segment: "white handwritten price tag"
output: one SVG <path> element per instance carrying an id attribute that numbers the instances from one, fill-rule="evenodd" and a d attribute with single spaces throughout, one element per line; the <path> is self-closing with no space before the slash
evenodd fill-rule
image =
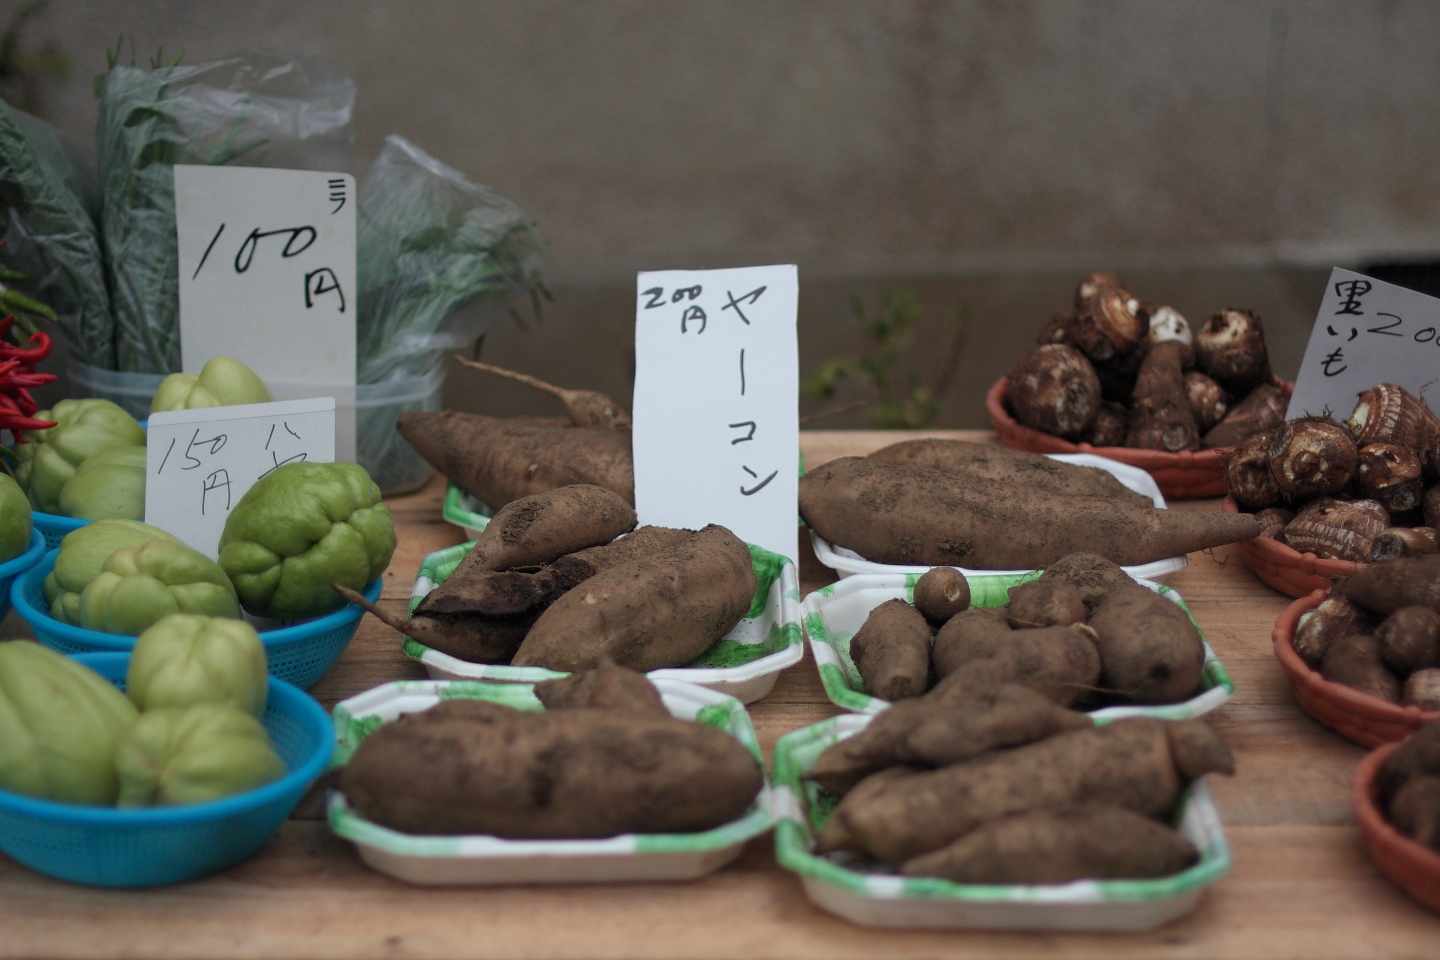
<path id="1" fill-rule="evenodd" d="M 725 525 L 742 539 L 792 559 L 797 557 L 798 356 L 796 330 L 798 279 L 794 265 L 713 270 L 647 272 L 638 275 L 633 436 L 637 510 L 641 523 L 696 529 L 710 523 Z"/>
<path id="2" fill-rule="evenodd" d="M 299 461 L 333 462 L 335 458 L 335 402 L 331 397 L 314 399 L 155 413 L 150 417 L 147 431 L 146 522 L 172 533 L 190 546 L 214 559 L 218 554 L 218 543 L 230 510 L 256 481 L 282 464 Z"/>
<path id="3" fill-rule="evenodd" d="M 337 401 L 337 451 L 343 460 L 354 460 L 355 311 L 356 287 L 356 196 L 354 178 L 346 174 L 247 167 L 178 165 L 174 167 L 179 265 L 179 293 L 182 370 L 196 374 L 213 355 L 233 356 L 250 366 L 281 400 L 329 396 Z"/>
<path id="4" fill-rule="evenodd" d="M 1287 412 L 1287 419 L 1328 410 L 1342 421 L 1353 411 L 1359 393 L 1382 382 L 1395 383 L 1418 397 L 1426 387 L 1440 379 L 1440 299 L 1336 267 L 1332 273 L 1313 328 Z"/>

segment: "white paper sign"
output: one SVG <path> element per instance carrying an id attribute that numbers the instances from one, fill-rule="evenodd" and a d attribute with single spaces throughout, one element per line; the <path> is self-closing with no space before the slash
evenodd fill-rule
<path id="1" fill-rule="evenodd" d="M 214 560 L 224 524 L 232 508 L 256 481 L 282 464 L 298 461 L 333 462 L 335 458 L 335 401 L 327 398 L 153 413 L 148 421 L 145 521 L 174 535 Z"/>
<path id="2" fill-rule="evenodd" d="M 744 540 L 792 559 L 797 558 L 798 356 L 796 329 L 799 284 L 795 265 L 729 269 L 651 272 L 638 274 L 633 439 L 637 512 L 642 523 L 695 529 L 711 523 L 723 524 Z"/>
<path id="3" fill-rule="evenodd" d="M 1328 410 L 1342 421 L 1354 410 L 1358 394 L 1384 381 L 1396 384 L 1418 396 L 1440 378 L 1440 299 L 1336 267 L 1332 272 L 1296 381 L 1296 387 L 1287 411 L 1287 419 Z"/>
<path id="4" fill-rule="evenodd" d="M 176 165 L 174 169 L 179 263 L 179 294 L 182 370 L 195 374 L 214 355 L 229 355 L 249 365 L 281 400 L 328 396 L 337 400 L 337 450 L 342 460 L 354 460 L 354 396 L 356 353 L 356 190 L 349 174 L 243 167 Z"/>

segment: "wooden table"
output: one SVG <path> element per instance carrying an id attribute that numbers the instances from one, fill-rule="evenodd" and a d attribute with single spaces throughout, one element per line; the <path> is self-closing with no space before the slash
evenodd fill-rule
<path id="1" fill-rule="evenodd" d="M 770 836 L 754 839 L 736 863 L 702 880 L 689 883 L 447 889 L 417 889 L 371 871 L 318 820 L 291 819 L 252 860 L 207 880 L 170 888 L 129 892 L 83 888 L 41 877 L 0 856 L 0 957 L 379 957 L 813 957 L 831 960 L 854 957 L 1238 957 L 1371 958 L 1440 956 L 1440 920 L 1391 887 L 1367 860 L 1350 815 L 1346 790 L 1363 751 L 1312 722 L 1296 707 L 1270 649 L 1270 628 L 1288 601 L 1256 580 L 1229 547 L 1190 556 L 1190 566 L 1167 581 L 1184 595 L 1237 686 L 1234 699 L 1210 717 L 1238 758 L 1235 778 L 1211 777 L 1231 844 L 1235 867 L 1188 916 L 1149 934 L 1085 935 L 914 932 L 866 929 L 830 916 L 809 904 L 796 877 L 776 865 Z M 440 517 L 441 484 L 437 481 L 418 494 L 391 501 L 401 543 L 385 579 L 384 604 L 403 613 L 415 571 L 425 554 L 462 540 Z M 347 653 L 312 692 L 327 705 L 387 680 L 423 677 L 421 667 L 401 656 L 395 633 L 367 617 Z M 779 735 L 839 713 L 826 699 L 809 653 L 782 676 L 772 694 L 749 709 L 767 752 Z M 896 439 L 880 432 L 817 432 L 801 435 L 807 465 L 870 450 Z M 806 592 L 834 578 L 809 555 L 801 564 Z M 24 627 L 11 615 L 0 636 L 24 635 Z M 1218 510 L 1216 501 L 1177 505 L 1186 509 Z M 941 435 L 975 439 L 989 434 L 952 431 Z"/>

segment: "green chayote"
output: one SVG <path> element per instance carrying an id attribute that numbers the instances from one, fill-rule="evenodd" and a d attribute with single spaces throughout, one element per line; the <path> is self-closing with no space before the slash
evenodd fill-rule
<path id="1" fill-rule="evenodd" d="M 15 452 L 20 462 L 16 470 L 16 478 L 27 491 L 32 506 L 44 512 L 59 513 L 61 490 L 84 460 L 103 450 L 120 446 L 144 445 L 147 437 L 137 421 L 116 404 L 102 399 L 67 399 L 59 402 L 51 410 L 39 411 L 37 419 L 55 422 L 57 426 L 43 430 L 24 432 L 26 443 L 16 445 Z"/>
<path id="2" fill-rule="evenodd" d="M 0 564 L 11 560 L 23 553 L 28 547 L 32 532 L 32 510 L 24 492 L 12 477 L 0 471 Z"/>
<path id="3" fill-rule="evenodd" d="M 286 766 L 271 744 L 266 730 L 253 715 L 224 704 L 204 703 L 183 707 L 163 708 L 144 712 L 115 749 L 115 765 L 120 784 L 118 806 L 122 808 L 181 805 L 216 800 L 268 784 L 286 774 Z"/>
<path id="4" fill-rule="evenodd" d="M 397 542 L 388 508 L 380 502 L 380 491 L 362 467 L 352 463 L 314 463 L 306 461 L 283 465 L 256 482 L 238 502 L 227 518 L 219 544 L 219 563 L 234 584 L 243 607 L 254 616 L 288 621 L 322 615 L 342 607 L 345 601 L 331 590 L 332 581 L 359 591 L 386 569 Z"/>
<path id="5" fill-rule="evenodd" d="M 177 613 L 166 616 L 140 634 L 133 651 L 127 672 L 127 694 L 142 711 L 210 702 L 227 704 L 259 717 L 263 715 L 267 699 L 267 664 L 263 645 L 255 629 L 242 620 L 218 618 Z"/>
<path id="6" fill-rule="evenodd" d="M 101 572 L 85 587 L 78 601 L 79 623 L 84 628 L 113 634 L 136 635 L 171 613 L 184 613 L 236 618 L 240 616 L 238 600 L 229 579 L 215 562 L 176 539 L 155 539 L 136 547 L 120 547 L 108 557 Z"/>
<path id="7" fill-rule="evenodd" d="M 172 535 L 156 527 L 128 519 L 108 518 L 91 522 L 70 532 L 63 538 L 53 572 L 46 577 L 44 587 L 46 600 L 50 603 L 52 616 L 65 623 L 76 624 L 80 623 L 79 604 L 81 593 L 102 571 L 111 554 L 123 547 L 137 547 L 149 541 L 160 539 L 177 540 Z"/>
<path id="8" fill-rule="evenodd" d="M 0 788 L 50 800 L 87 804 L 112 804 L 120 791 L 114 761 L 115 746 L 136 721 L 137 709 L 113 684 L 81 664 L 32 641 L 0 642 Z"/>
<path id="9" fill-rule="evenodd" d="M 122 518 L 140 521 L 144 519 L 145 503 L 146 447 L 136 445 L 109 448 L 86 458 L 61 489 L 58 500 L 59 512 L 67 517 L 87 519 Z"/>
<path id="10" fill-rule="evenodd" d="M 231 357 L 220 355 L 210 359 L 198 374 L 172 373 L 164 379 L 152 399 L 150 410 L 151 414 L 164 411 L 271 402 L 275 399 L 267 385 L 245 364 Z"/>

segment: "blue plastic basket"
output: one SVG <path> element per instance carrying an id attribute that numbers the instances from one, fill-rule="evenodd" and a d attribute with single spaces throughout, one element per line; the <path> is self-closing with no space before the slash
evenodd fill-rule
<path id="1" fill-rule="evenodd" d="M 44 535 L 46 551 L 57 549 L 65 535 L 74 530 L 91 522 L 89 519 L 74 518 L 37 511 L 32 514 L 34 528 Z"/>
<path id="2" fill-rule="evenodd" d="M 0 620 L 4 619 L 10 608 L 10 590 L 12 581 L 22 573 L 40 561 L 48 549 L 45 538 L 39 529 L 33 528 L 27 549 L 20 555 L 0 564 Z"/>
<path id="3" fill-rule="evenodd" d="M 313 686 L 344 652 L 358 627 L 364 611 L 358 605 L 348 604 L 334 613 L 288 627 L 260 631 L 260 637 L 265 648 L 269 674 L 305 689 Z M 40 562 L 20 575 L 11 587 L 11 600 L 19 615 L 28 623 L 40 643 L 67 655 L 103 652 L 127 653 L 134 648 L 136 637 L 105 633 L 67 624 L 52 617 L 44 595 L 44 579 L 53 569 L 58 551 L 50 550 Z M 382 578 L 375 578 L 363 593 L 372 602 L 378 601 L 382 587 Z"/>
<path id="4" fill-rule="evenodd" d="M 195 879 L 235 865 L 252 855 L 289 815 L 309 785 L 327 766 L 335 743 L 332 723 L 318 703 L 290 684 L 270 678 L 264 724 L 289 773 L 264 787 L 217 801 L 178 807 L 127 810 L 52 802 L 0 790 L 0 851 L 36 871 L 78 883 L 115 887 L 153 886 Z M 75 658 L 123 689 L 129 654 L 86 654 Z"/>

